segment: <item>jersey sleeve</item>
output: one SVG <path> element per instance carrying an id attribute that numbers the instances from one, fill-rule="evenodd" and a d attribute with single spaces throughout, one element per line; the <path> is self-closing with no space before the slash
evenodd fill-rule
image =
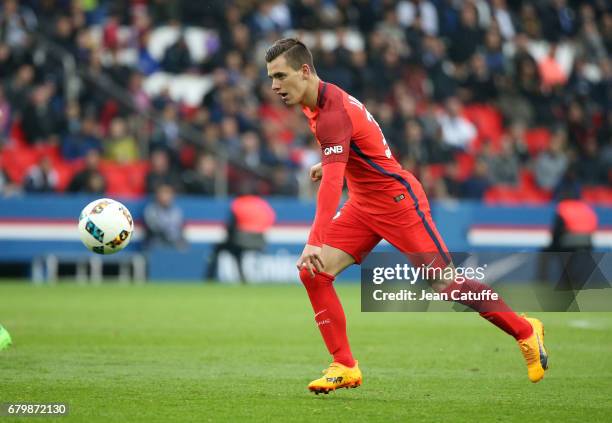
<path id="1" fill-rule="evenodd" d="M 321 146 L 322 162 L 323 165 L 334 162 L 348 162 L 350 143 L 352 135 L 352 124 L 349 115 L 344 108 L 335 110 L 322 112 L 318 118 L 316 126 L 316 136 Z"/>
<path id="2" fill-rule="evenodd" d="M 336 161 L 324 167 L 322 179 L 317 198 L 316 214 L 308 240 L 308 244 L 320 247 L 324 241 L 325 230 L 331 221 L 336 212 L 341 199 L 346 163 Z"/>

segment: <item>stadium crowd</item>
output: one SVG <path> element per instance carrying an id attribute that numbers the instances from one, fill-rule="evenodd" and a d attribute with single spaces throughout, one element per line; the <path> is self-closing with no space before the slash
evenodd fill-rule
<path id="1" fill-rule="evenodd" d="M 238 194 L 245 185 L 267 195 L 313 195 L 304 171 L 319 160 L 319 150 L 299 109 L 287 109 L 271 91 L 263 58 L 265 50 L 277 37 L 298 35 L 313 49 L 317 74 L 363 101 L 379 123 L 397 159 L 419 177 L 431 198 L 467 198 L 498 202 L 547 202 L 562 188 L 581 190 L 592 201 L 612 204 L 612 93 L 612 8 L 608 1 L 434 0 L 296 0 L 285 2 L 269 0 L 203 1 L 4 0 L 0 15 L 0 192 L 84 192 L 135 195 L 154 192 L 158 185 L 171 185 L 179 194 L 214 195 L 220 173 L 228 176 L 230 194 Z M 159 73 L 211 82 L 196 103 L 181 100 L 171 88 L 150 88 Z M 157 55 L 155 37 L 162 28 L 179 34 Z M 189 28 L 204 28 L 203 45 L 194 47 Z M 67 69 L 65 56 L 72 57 L 76 70 Z"/>

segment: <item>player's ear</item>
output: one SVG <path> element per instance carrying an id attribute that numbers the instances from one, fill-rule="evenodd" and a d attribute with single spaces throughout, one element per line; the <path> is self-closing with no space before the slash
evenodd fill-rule
<path id="1" fill-rule="evenodd" d="M 312 72 L 308 64 L 303 64 L 301 69 L 302 73 L 302 77 L 304 80 L 309 79 L 310 76 Z"/>

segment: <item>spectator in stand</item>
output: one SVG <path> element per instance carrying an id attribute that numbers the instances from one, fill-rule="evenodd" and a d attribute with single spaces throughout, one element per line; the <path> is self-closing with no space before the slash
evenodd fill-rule
<path id="1" fill-rule="evenodd" d="M 557 129 L 552 134 L 549 147 L 546 151 L 541 152 L 536 159 L 534 165 L 535 178 L 539 187 L 547 190 L 551 190 L 557 186 L 568 166 L 568 159 L 564 152 L 566 141 L 566 133 L 561 129 Z"/>
<path id="2" fill-rule="evenodd" d="M 59 130 L 59 118 L 54 111 L 50 102 L 54 89 L 52 83 L 46 83 L 35 87 L 31 95 L 30 100 L 23 111 L 22 122 L 22 128 L 27 141 L 31 144 L 46 143 L 54 142 Z"/>
<path id="3" fill-rule="evenodd" d="M 445 167 L 445 173 L 443 179 L 447 194 L 450 198 L 454 198 L 456 199 L 462 197 L 462 183 L 459 176 L 459 167 L 456 161 L 450 161 Z"/>
<path id="4" fill-rule="evenodd" d="M 19 191 L 18 185 L 14 184 L 8 175 L 4 170 L 0 162 L 0 197 L 10 196 Z"/>
<path id="5" fill-rule="evenodd" d="M 533 108 L 534 112 L 534 119 L 536 124 L 552 124 L 555 119 L 551 112 L 551 107 L 550 86 L 543 84 L 536 60 L 530 55 L 526 54 L 520 56 L 516 62 L 515 84 L 521 94 Z"/>
<path id="6" fill-rule="evenodd" d="M 143 215 L 145 230 L 145 244 L 146 248 L 164 247 L 171 247 L 181 249 L 186 247 L 187 243 L 184 234 L 184 220 L 182 211 L 174 202 L 175 191 L 171 185 L 161 184 L 156 188 L 154 200 L 145 207 Z"/>
<path id="7" fill-rule="evenodd" d="M 52 163 L 49 157 L 45 156 L 40 161 L 38 165 L 35 165 L 31 168 L 26 176 L 24 184 L 24 191 L 32 193 L 44 193 L 55 192 L 59 181 L 57 173 L 52 167 Z"/>
<path id="8" fill-rule="evenodd" d="M 519 120 L 514 120 L 510 125 L 508 134 L 503 137 L 507 140 L 501 141 L 510 143 L 514 151 L 514 155 L 518 158 L 521 165 L 524 165 L 529 159 L 529 153 L 525 139 L 526 125 L 523 121 Z"/>
<path id="9" fill-rule="evenodd" d="M 568 138 L 571 149 L 580 154 L 584 153 L 586 144 L 591 135 L 592 129 L 589 121 L 590 117 L 585 109 L 579 100 L 570 101 L 566 117 Z"/>
<path id="10" fill-rule="evenodd" d="M 499 28 L 500 33 L 504 39 L 504 40 L 511 41 L 514 37 L 516 33 L 515 28 L 515 24 L 513 20 L 512 13 L 508 9 L 506 2 L 506 0 L 493 0 L 491 3 L 491 10 L 492 14 Z"/>
<path id="11" fill-rule="evenodd" d="M 151 193 L 156 192 L 157 188 L 162 185 L 168 185 L 172 187 L 175 192 L 181 189 L 181 183 L 175 172 L 171 169 L 168 154 L 165 150 L 154 150 L 151 155 L 151 168 L 146 178 L 146 192 Z"/>
<path id="12" fill-rule="evenodd" d="M 545 7 L 542 14 L 542 23 L 543 35 L 548 41 L 557 42 L 563 38 L 574 35 L 576 28 L 575 14 L 567 4 L 567 0 L 551 0 Z"/>
<path id="13" fill-rule="evenodd" d="M 479 159 L 476 162 L 473 174 L 464 181 L 461 188 L 462 194 L 462 198 L 474 200 L 481 200 L 484 196 L 485 193 L 491 185 L 491 182 L 489 176 L 489 168 L 485 160 Z"/>
<path id="14" fill-rule="evenodd" d="M 100 151 L 96 149 L 90 149 L 85 156 L 85 168 L 74 175 L 66 191 L 75 193 L 79 192 L 82 193 L 103 194 L 106 190 L 106 181 L 100 170 Z"/>
<path id="15" fill-rule="evenodd" d="M 293 173 L 292 173 L 284 166 L 279 165 L 272 168 L 271 174 L 272 186 L 271 195 L 286 196 L 293 197 L 298 195 L 298 182 Z"/>
<path id="16" fill-rule="evenodd" d="M 505 71 L 505 57 L 503 51 L 502 38 L 498 31 L 492 28 L 485 34 L 485 47 L 482 54 L 487 68 L 492 74 L 499 75 Z"/>
<path id="17" fill-rule="evenodd" d="M 577 165 L 577 175 L 580 182 L 585 185 L 596 185 L 605 184 L 607 180 L 607 174 L 610 169 L 606 167 L 602 157 L 598 153 L 597 139 L 593 136 L 589 136 L 584 145 L 582 153 L 578 156 Z"/>
<path id="18" fill-rule="evenodd" d="M 179 143 L 179 112 L 176 104 L 169 102 L 164 105 L 160 121 L 156 124 L 151 141 L 151 148 L 156 149 L 165 149 L 174 157 L 178 157 Z"/>
<path id="19" fill-rule="evenodd" d="M 421 166 L 420 170 L 419 179 L 428 197 L 438 200 L 441 200 L 450 198 L 445 182 L 442 178 L 437 178 L 432 174 L 431 167 L 427 166 Z"/>
<path id="20" fill-rule="evenodd" d="M 193 67 L 194 63 L 188 46 L 185 38 L 185 34 L 181 33 L 176 42 L 169 47 L 167 49 L 164 53 L 161 63 L 161 67 L 164 71 L 175 74 L 184 73 Z"/>
<path id="21" fill-rule="evenodd" d="M 11 116 L 11 105 L 7 100 L 4 94 L 4 88 L 0 84 L 0 147 L 2 146 L 4 138 L 8 135 L 10 130 Z"/>
<path id="22" fill-rule="evenodd" d="M 129 84 L 129 89 L 130 95 L 136 107 L 139 112 L 147 112 L 151 105 L 151 100 L 149 96 L 146 92 L 143 87 L 143 76 L 140 72 L 136 72 L 131 74 Z"/>
<path id="23" fill-rule="evenodd" d="M 492 155 L 489 160 L 488 163 L 490 179 L 493 184 L 513 185 L 512 186 L 517 185 L 519 177 L 519 160 L 515 153 L 512 142 L 507 138 L 502 138 L 501 151 L 497 154 Z"/>
<path id="24" fill-rule="evenodd" d="M 487 64 L 483 55 L 479 54 L 475 54 L 470 61 L 470 67 L 468 75 L 462 86 L 463 90 L 459 91 L 462 100 L 466 103 L 484 103 L 497 98 L 497 88 L 494 81 L 493 76 L 489 71 Z"/>
<path id="25" fill-rule="evenodd" d="M 105 157 L 110 160 L 120 163 L 127 163 L 135 161 L 139 158 L 138 146 L 136 140 L 128 131 L 126 122 L 123 118 L 116 117 L 111 121 L 109 138 L 105 140 L 104 144 L 105 150 Z"/>
<path id="26" fill-rule="evenodd" d="M 459 151 L 467 151 L 471 143 L 477 134 L 475 126 L 469 121 L 461 115 L 462 110 L 462 106 L 458 98 L 452 97 L 446 101 L 445 111 L 437 118 L 442 132 L 442 140 L 449 146 Z"/>
<path id="27" fill-rule="evenodd" d="M 217 175 L 217 168 L 214 156 L 207 154 L 203 154 L 197 160 L 195 168 L 187 171 L 183 174 L 183 183 L 184 189 L 187 194 L 210 196 L 215 194 L 215 182 Z"/>
<path id="28" fill-rule="evenodd" d="M 61 139 L 61 147 L 62 157 L 68 160 L 76 160 L 87 156 L 90 150 L 95 150 L 102 151 L 103 145 L 99 135 L 99 128 L 95 118 L 91 116 L 86 116 L 80 121 L 77 110 L 69 111 L 69 116 L 67 132 Z M 72 106 L 78 110 L 78 105 Z M 71 116 L 74 112 L 77 116 Z"/>
<path id="29" fill-rule="evenodd" d="M 553 44 L 550 46 L 548 54 L 538 63 L 539 74 L 541 78 L 542 88 L 547 91 L 556 86 L 564 86 L 567 80 L 567 76 L 556 58 L 557 52 L 557 46 Z"/>
<path id="30" fill-rule="evenodd" d="M 464 2 L 461 10 L 460 23 L 451 38 L 451 46 L 449 52 L 449 56 L 452 61 L 460 65 L 466 63 L 473 55 L 476 51 L 478 47 L 482 45 L 483 37 L 483 31 L 478 25 L 478 16 L 476 8 L 472 2 Z"/>
<path id="31" fill-rule="evenodd" d="M 596 62 L 605 58 L 607 54 L 603 39 L 599 31 L 596 21 L 592 15 L 593 11 L 591 6 L 587 4 L 583 5 L 583 10 L 590 10 L 586 14 L 590 16 L 583 16 L 583 26 L 578 40 L 580 44 L 579 47 L 579 54 L 585 59 L 591 62 Z"/>
<path id="32" fill-rule="evenodd" d="M 398 138 L 404 141 L 398 145 L 398 151 L 400 156 L 408 156 L 419 163 L 425 164 L 430 162 L 429 157 L 428 145 L 430 144 L 430 140 L 426 140 L 421 125 L 417 120 L 413 119 L 406 122 L 404 128 L 404 135 Z"/>
<path id="33" fill-rule="evenodd" d="M 397 3 L 397 14 L 399 23 L 406 28 L 412 27 L 419 19 L 422 29 L 426 34 L 435 36 L 438 32 L 438 15 L 437 10 L 433 3 L 427 0 L 417 0 L 411 1 L 403 0 Z"/>
<path id="34" fill-rule="evenodd" d="M 262 165 L 262 150 L 259 136 L 254 132 L 250 131 L 240 135 L 240 147 L 239 154 L 241 161 L 249 168 L 256 169 Z"/>
<path id="35" fill-rule="evenodd" d="M 22 5 L 16 0 L 5 0 L 2 8 L 0 11 L 0 42 L 5 43 L 12 48 L 26 48 L 27 44 L 28 33 L 37 27 L 37 20 L 35 15 L 29 7 Z"/>

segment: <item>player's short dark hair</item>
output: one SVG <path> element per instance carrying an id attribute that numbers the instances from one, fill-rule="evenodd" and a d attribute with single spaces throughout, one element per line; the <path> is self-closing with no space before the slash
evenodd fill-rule
<path id="1" fill-rule="evenodd" d="M 315 75 L 316 71 L 314 67 L 312 55 L 310 51 L 302 42 L 295 38 L 284 38 L 278 40 L 266 51 L 265 58 L 267 64 L 282 55 L 284 55 L 289 66 L 296 70 L 300 69 L 303 64 L 307 64 Z"/>

